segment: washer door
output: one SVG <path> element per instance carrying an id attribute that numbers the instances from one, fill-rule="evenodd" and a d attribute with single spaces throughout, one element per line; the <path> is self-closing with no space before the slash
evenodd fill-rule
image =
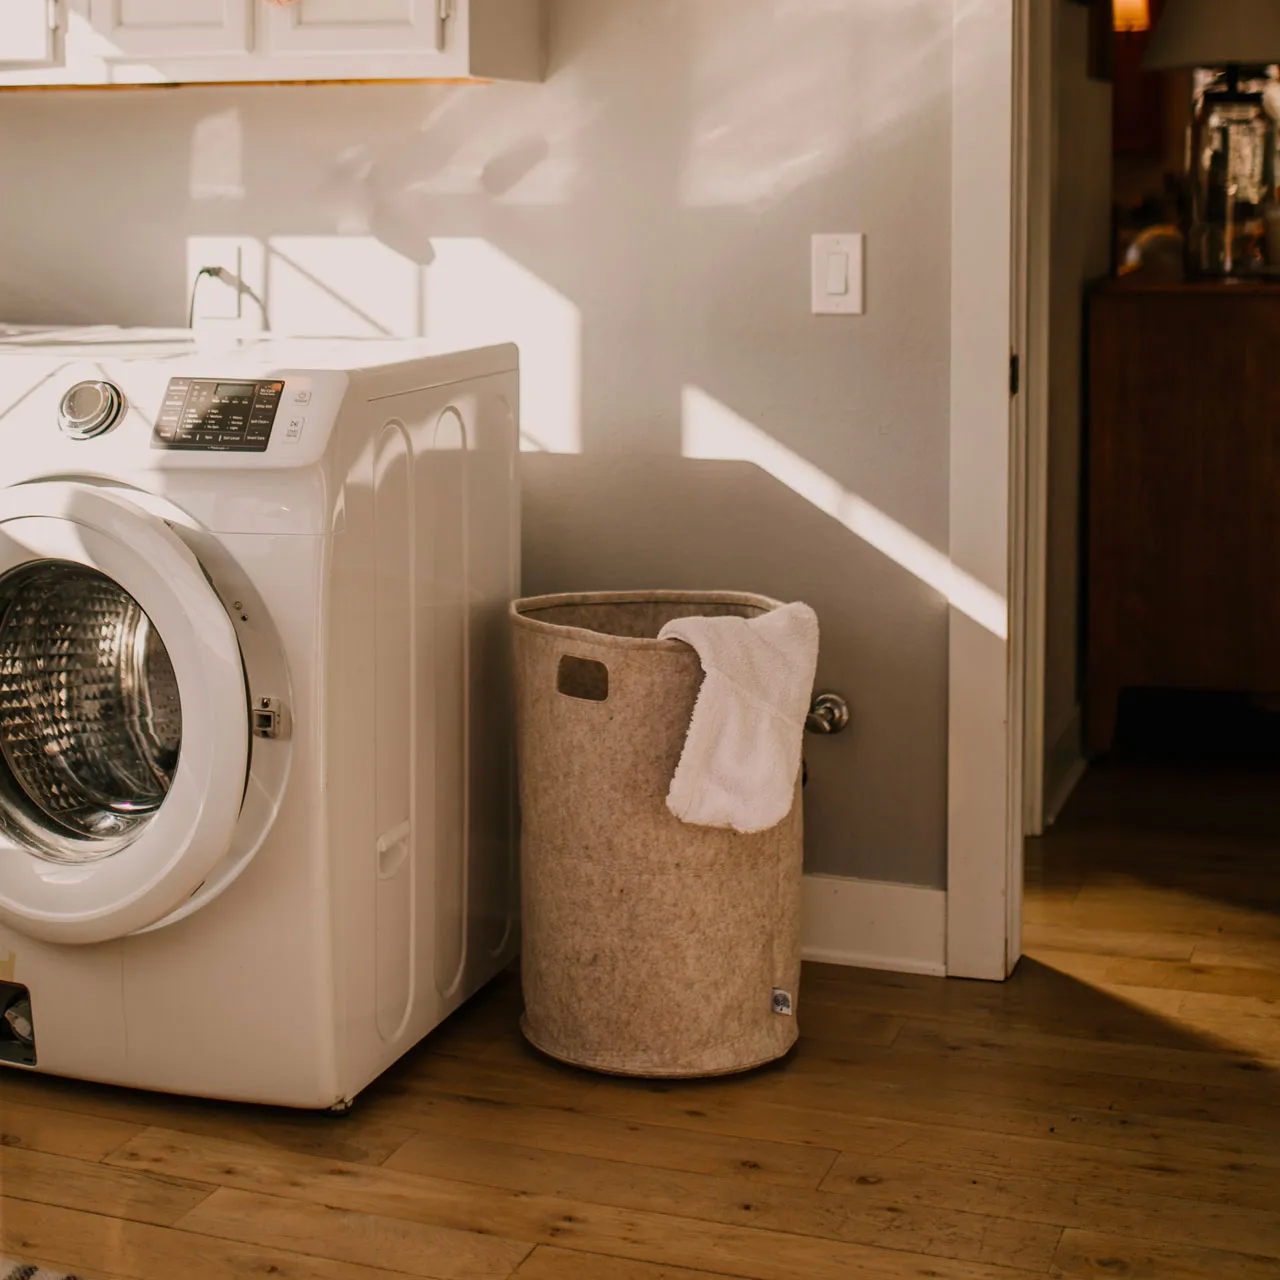
<path id="1" fill-rule="evenodd" d="M 29 936 L 66 943 L 91 943 L 122 936 L 157 921 L 188 898 L 230 847 L 244 793 L 249 747 L 248 705 L 240 650 L 231 621 L 193 554 L 165 523 L 117 494 L 74 483 L 46 482 L 0 491 L 0 919 Z"/>

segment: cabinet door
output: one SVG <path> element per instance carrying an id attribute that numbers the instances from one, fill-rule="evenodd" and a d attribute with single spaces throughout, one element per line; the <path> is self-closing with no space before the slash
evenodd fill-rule
<path id="1" fill-rule="evenodd" d="M 179 58 L 212 54 L 246 52 L 251 46 L 255 0 L 90 0 L 90 21 L 96 31 L 109 40 L 119 56 L 125 58 Z"/>
<path id="2" fill-rule="evenodd" d="M 267 6 L 265 14 L 270 50 L 275 53 L 416 53 L 438 51 L 444 49 L 446 18 L 459 0 L 298 0 L 283 7 Z"/>
<path id="3" fill-rule="evenodd" d="M 55 0 L 3 0 L 3 15 L 0 19 L 0 69 L 19 69 L 51 66 L 59 62 L 58 9 Z"/>

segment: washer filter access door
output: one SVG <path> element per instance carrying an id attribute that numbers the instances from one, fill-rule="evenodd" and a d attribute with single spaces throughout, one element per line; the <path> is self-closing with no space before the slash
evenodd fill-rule
<path id="1" fill-rule="evenodd" d="M 0 919 L 29 936 L 64 943 L 94 943 L 130 933 L 162 918 L 191 895 L 230 847 L 243 800 L 249 747 L 249 715 L 241 654 L 231 621 L 191 551 L 163 521 L 118 495 L 86 485 L 50 481 L 0 490 Z"/>

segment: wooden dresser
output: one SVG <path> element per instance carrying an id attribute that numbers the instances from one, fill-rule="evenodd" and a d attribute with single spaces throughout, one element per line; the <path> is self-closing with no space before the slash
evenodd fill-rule
<path id="1" fill-rule="evenodd" d="M 1090 751 L 1105 750 L 1112 741 L 1120 690 L 1133 686 L 1270 693 L 1280 691 L 1280 285 L 1138 284 L 1110 280 L 1091 294 L 1089 308 L 1089 419 L 1086 437 L 1087 507 L 1086 738 Z"/>

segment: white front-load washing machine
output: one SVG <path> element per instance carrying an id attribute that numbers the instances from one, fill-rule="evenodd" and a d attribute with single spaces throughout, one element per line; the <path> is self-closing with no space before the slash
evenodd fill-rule
<path id="1" fill-rule="evenodd" d="M 429 357 L 410 344 L 259 341 L 202 349 L 186 333 L 48 330 L 0 338 L 0 1066 L 158 1090 L 309 1108 L 345 1108 L 357 1093 L 510 960 L 518 943 L 506 607 L 519 590 L 517 354 L 513 346 Z"/>

